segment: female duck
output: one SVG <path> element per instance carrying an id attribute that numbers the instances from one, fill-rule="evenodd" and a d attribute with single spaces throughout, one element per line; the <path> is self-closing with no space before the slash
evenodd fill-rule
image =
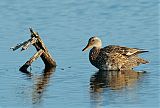
<path id="1" fill-rule="evenodd" d="M 142 50 L 135 48 L 129 48 L 120 46 L 112 45 L 107 46 L 103 48 L 102 49 L 102 44 L 101 40 L 97 37 L 91 37 L 89 40 L 87 46 L 81 51 L 84 51 L 90 48 L 93 48 L 90 51 L 89 55 L 89 59 L 92 65 L 93 65 L 100 70 L 128 70 L 133 68 L 134 67 L 139 65 L 140 64 L 145 64 L 149 62 L 139 57 L 138 58 L 138 54 L 146 52 L 149 52 L 147 51 Z"/>

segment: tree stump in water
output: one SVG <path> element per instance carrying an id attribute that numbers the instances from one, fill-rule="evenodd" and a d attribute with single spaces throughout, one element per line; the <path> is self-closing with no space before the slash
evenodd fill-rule
<path id="1" fill-rule="evenodd" d="M 31 33 L 31 37 L 30 39 L 26 41 L 16 45 L 17 46 L 10 48 L 14 51 L 21 47 L 22 47 L 21 51 L 28 49 L 30 45 L 32 45 L 36 48 L 37 52 L 21 67 L 20 68 L 19 70 L 23 72 L 28 72 L 27 69 L 30 65 L 31 67 L 32 62 L 36 60 L 38 57 L 42 57 L 41 58 L 43 61 L 45 65 L 45 69 L 50 68 L 56 67 L 56 63 L 54 59 L 52 57 L 48 51 L 47 47 L 45 45 L 37 32 L 34 32 L 32 28 L 29 28 Z"/>

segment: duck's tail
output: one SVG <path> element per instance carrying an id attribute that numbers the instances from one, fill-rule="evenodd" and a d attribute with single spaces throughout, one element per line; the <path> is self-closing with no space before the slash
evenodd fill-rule
<path id="1" fill-rule="evenodd" d="M 146 50 L 141 50 L 137 51 L 134 55 L 133 54 L 131 58 L 135 59 L 132 61 L 136 61 L 138 65 L 141 64 L 145 64 L 150 62 L 146 60 L 145 60 L 142 58 L 138 57 L 138 53 L 139 54 L 147 52 L 150 52 Z"/>
<path id="2" fill-rule="evenodd" d="M 150 62 L 146 60 L 144 60 L 144 59 L 137 56 L 132 56 L 128 59 L 130 59 L 130 62 L 132 66 L 133 67 L 137 66 L 141 64 L 146 64 Z"/>
<path id="3" fill-rule="evenodd" d="M 141 64 L 139 63 L 144 64 L 148 63 L 150 62 L 141 58 L 138 58 L 137 63 Z"/>
<path id="4" fill-rule="evenodd" d="M 147 52 L 150 52 L 146 50 L 140 50 L 136 52 L 135 55 Z"/>

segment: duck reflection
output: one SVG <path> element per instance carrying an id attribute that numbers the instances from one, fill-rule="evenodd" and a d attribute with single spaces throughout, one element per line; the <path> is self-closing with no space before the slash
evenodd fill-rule
<path id="1" fill-rule="evenodd" d="M 132 86 L 143 73 L 145 73 L 144 71 L 142 72 L 137 72 L 133 70 L 122 70 L 120 71 L 99 71 L 95 73 L 95 74 L 91 76 L 90 82 L 90 86 L 91 92 L 103 92 L 104 88 L 105 88 L 109 87 L 110 89 L 115 90 L 120 89 L 127 86 Z"/>

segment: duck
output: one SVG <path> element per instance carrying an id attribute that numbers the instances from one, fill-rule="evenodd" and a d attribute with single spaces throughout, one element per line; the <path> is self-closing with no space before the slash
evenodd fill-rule
<path id="1" fill-rule="evenodd" d="M 141 64 L 143 64 L 150 63 L 146 60 L 143 60 L 145 59 L 139 57 L 138 54 L 144 53 L 149 51 L 146 50 L 137 48 L 129 48 L 124 46 L 114 45 L 109 45 L 102 48 L 102 42 L 100 38 L 96 36 L 92 36 L 88 41 L 88 43 L 82 51 L 84 52 L 85 51 L 89 49 L 91 49 L 89 53 L 89 60 L 91 64 L 100 70 L 128 70 L 132 69 L 137 66 Z"/>

